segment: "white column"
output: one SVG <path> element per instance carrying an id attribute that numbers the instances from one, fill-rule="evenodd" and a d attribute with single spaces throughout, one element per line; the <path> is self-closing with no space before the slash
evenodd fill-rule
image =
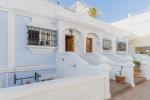
<path id="1" fill-rule="evenodd" d="M 115 37 L 112 41 L 112 53 L 116 53 L 117 49 L 116 43 L 116 39 Z"/>
<path id="2" fill-rule="evenodd" d="M 62 29 L 59 29 L 58 34 L 58 52 L 65 52 L 65 36 Z M 60 28 L 60 27 L 59 26 L 59 28 Z"/>
<path id="3" fill-rule="evenodd" d="M 61 52 L 65 52 L 65 32 L 64 34 L 65 28 L 64 30 L 63 24 L 64 23 L 60 22 L 58 24 L 58 35 L 57 39 L 58 37 L 57 41 L 58 39 L 57 44 L 58 50 L 56 51 Z"/>
<path id="4" fill-rule="evenodd" d="M 103 53 L 103 35 L 100 35 L 100 53 Z"/>
<path id="5" fill-rule="evenodd" d="M 86 53 L 86 40 L 87 36 L 85 34 L 83 37 L 83 53 Z"/>
<path id="6" fill-rule="evenodd" d="M 129 40 L 127 38 L 126 47 L 126 54 L 129 54 Z"/>
<path id="7" fill-rule="evenodd" d="M 15 14 L 10 10 L 8 13 L 8 67 L 11 68 L 15 68 Z"/>

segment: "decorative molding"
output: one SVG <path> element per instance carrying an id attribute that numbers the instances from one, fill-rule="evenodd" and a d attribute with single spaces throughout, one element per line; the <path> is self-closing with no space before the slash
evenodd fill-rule
<path id="1" fill-rule="evenodd" d="M 15 71 L 27 71 L 40 70 L 53 69 L 57 68 L 56 67 L 56 65 L 34 65 L 30 66 L 17 66 L 15 69 Z"/>
<path id="2" fill-rule="evenodd" d="M 5 73 L 18 72 L 28 71 L 41 70 L 51 69 L 55 69 L 56 67 L 56 65 L 34 65 L 30 66 L 16 66 L 15 68 L 3 67 L 0 68 L 0 74 Z"/>
<path id="3" fill-rule="evenodd" d="M 0 69 L 0 74 L 5 73 L 7 73 L 14 72 L 14 68 L 2 67 Z"/>
<path id="4" fill-rule="evenodd" d="M 32 22 L 29 23 L 28 26 L 32 26 L 42 28 L 53 30 L 57 30 L 57 27 L 53 26 L 51 22 L 52 21 L 48 21 L 38 17 L 39 18 L 33 17 L 32 18 Z"/>
<path id="5" fill-rule="evenodd" d="M 126 51 L 116 51 L 117 54 L 126 54 L 127 53 L 127 49 Z"/>
<path id="6" fill-rule="evenodd" d="M 60 23 L 60 21 L 63 22 L 63 21 L 66 22 L 77 25 L 88 28 L 88 29 L 92 28 L 94 31 L 101 32 L 105 32 L 105 29 L 103 25 L 101 27 L 97 26 L 102 24 L 98 24 L 98 25 L 90 21 L 88 22 L 82 20 L 70 18 L 59 15 L 59 16 L 56 17 L 56 18 Z M 89 23 L 90 22 L 92 23 Z"/>
<path id="7" fill-rule="evenodd" d="M 57 47 L 53 47 L 43 46 L 37 46 L 27 45 L 27 47 L 29 50 L 30 51 L 33 53 L 49 53 L 56 50 Z"/>
<path id="8" fill-rule="evenodd" d="M 5 7 L 0 6 L 0 11 L 7 12 L 9 11 L 9 9 Z"/>

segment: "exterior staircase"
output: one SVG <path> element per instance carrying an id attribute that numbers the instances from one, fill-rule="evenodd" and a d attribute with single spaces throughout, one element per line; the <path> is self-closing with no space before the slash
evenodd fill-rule
<path id="1" fill-rule="evenodd" d="M 91 64 L 86 60 L 79 55 L 74 52 L 58 52 L 56 58 L 56 63 L 57 67 L 56 70 L 56 74 L 57 78 L 66 77 L 76 76 L 89 75 L 103 75 L 105 78 L 105 97 L 106 99 L 110 98 L 110 92 L 109 88 L 110 84 L 109 80 L 110 66 L 106 64 L 102 64 L 96 65 Z"/>

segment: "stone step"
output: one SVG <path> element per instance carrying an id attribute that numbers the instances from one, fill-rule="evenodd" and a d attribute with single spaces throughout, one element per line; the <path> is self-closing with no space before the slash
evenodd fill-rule
<path id="1" fill-rule="evenodd" d="M 135 80 L 135 85 L 141 84 L 142 83 L 146 81 L 146 78 L 142 77 L 136 77 Z"/>

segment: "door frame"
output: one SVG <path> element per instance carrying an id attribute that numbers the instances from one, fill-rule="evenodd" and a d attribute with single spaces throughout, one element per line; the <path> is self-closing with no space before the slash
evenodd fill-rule
<path id="1" fill-rule="evenodd" d="M 74 52 L 75 50 L 75 37 L 72 35 L 65 35 L 65 48 L 65 52 Z M 71 37 L 73 39 L 72 46 L 73 44 L 72 50 L 67 50 L 67 42 L 66 44 L 67 40 L 66 41 L 67 38 L 66 37 Z"/>
<path id="2" fill-rule="evenodd" d="M 86 53 L 92 53 L 93 51 L 93 38 L 87 37 L 86 40 Z M 88 38 L 90 41 L 90 48 L 89 46 L 90 50 L 88 52 L 87 46 L 88 48 L 87 42 Z"/>

